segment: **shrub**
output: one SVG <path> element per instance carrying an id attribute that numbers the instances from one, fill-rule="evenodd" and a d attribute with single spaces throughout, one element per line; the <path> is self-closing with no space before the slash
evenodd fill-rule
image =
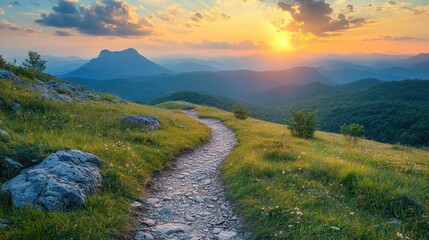
<path id="1" fill-rule="evenodd" d="M 46 61 L 41 58 L 41 55 L 36 52 L 29 51 L 28 56 L 28 58 L 24 61 L 25 62 L 21 65 L 25 68 L 33 70 L 39 72 L 43 72 L 46 68 Z"/>
<path id="2" fill-rule="evenodd" d="M 298 111 L 292 110 L 290 110 L 291 120 L 285 119 L 285 123 L 286 123 L 288 128 L 293 136 L 306 139 L 313 138 L 316 130 L 317 124 L 316 115 L 313 113 L 309 111 L 305 110 Z"/>
<path id="3" fill-rule="evenodd" d="M 353 124 L 345 125 L 347 124 L 342 125 L 340 129 L 340 133 L 344 135 L 345 139 L 348 144 L 355 143 L 356 143 L 360 140 L 359 139 L 363 137 L 364 127 L 363 125 L 352 123 Z"/>
<path id="4" fill-rule="evenodd" d="M 234 107 L 233 112 L 236 118 L 242 120 L 244 120 L 248 118 L 249 117 L 249 113 L 245 106 L 241 105 L 238 105 Z"/>

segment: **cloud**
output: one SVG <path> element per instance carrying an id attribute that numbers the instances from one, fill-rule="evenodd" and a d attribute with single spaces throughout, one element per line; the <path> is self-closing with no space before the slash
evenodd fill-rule
<path id="1" fill-rule="evenodd" d="M 184 44 L 189 47 L 193 48 L 202 49 L 215 49 L 240 50 L 257 49 L 261 46 L 251 41 L 244 41 L 235 43 L 225 42 L 219 42 L 208 40 L 204 40 L 203 42 L 199 43 L 195 43 L 185 42 Z"/>
<path id="2" fill-rule="evenodd" d="M 232 18 L 228 15 L 227 14 L 222 12 L 219 8 L 215 7 L 212 7 L 214 8 L 204 10 L 194 13 L 192 17 L 191 18 L 192 21 L 197 22 L 202 22 L 204 21 L 209 22 L 226 21 Z"/>
<path id="3" fill-rule="evenodd" d="M 0 15 L 4 14 L 4 11 L 1 7 L 0 10 Z"/>
<path id="4" fill-rule="evenodd" d="M 380 37 L 369 39 L 365 39 L 362 41 L 423 41 L 426 39 L 421 39 L 409 36 L 378 36 Z"/>
<path id="5" fill-rule="evenodd" d="M 96 2 L 92 5 L 82 5 L 76 0 L 58 0 L 57 5 L 53 7 L 52 12 L 48 14 L 41 14 L 41 18 L 34 21 L 40 25 L 63 28 L 71 28 L 76 29 L 81 33 L 90 35 L 105 36 L 120 36 L 124 37 L 135 36 L 145 36 L 153 34 L 152 30 L 152 25 L 145 19 L 138 16 L 134 7 L 130 6 L 123 0 L 104 0 Z"/>
<path id="6" fill-rule="evenodd" d="M 347 4 L 345 9 L 346 11 L 346 12 L 350 13 L 354 11 L 354 6 L 350 4 Z"/>
<path id="7" fill-rule="evenodd" d="M 361 26 L 366 23 L 366 19 L 362 18 L 358 18 L 354 19 L 341 13 L 334 17 L 334 12 L 329 3 L 324 0 L 295 0 L 295 4 L 290 4 L 283 2 L 278 2 L 278 8 L 289 13 L 292 19 L 288 24 L 282 26 L 276 25 L 281 30 L 286 30 L 294 32 L 301 31 L 305 33 L 311 33 L 320 36 L 326 36 L 330 34 L 327 34 Z M 347 7 L 349 11 L 353 11 L 353 7 L 351 5 Z"/>
<path id="8" fill-rule="evenodd" d="M 67 31 L 60 30 L 56 30 L 55 33 L 55 35 L 60 36 L 65 36 L 63 37 L 69 36 L 73 36 L 75 35 Z"/>
<path id="9" fill-rule="evenodd" d="M 5 20 L 0 20 L 0 31 L 7 31 L 16 32 L 24 34 L 28 34 L 40 32 L 40 31 L 27 27 L 20 27 L 15 24 Z"/>
<path id="10" fill-rule="evenodd" d="M 174 21 L 176 16 L 184 12 L 184 10 L 181 6 L 175 5 L 171 5 L 160 11 L 158 11 L 159 18 L 165 21 L 170 22 Z"/>

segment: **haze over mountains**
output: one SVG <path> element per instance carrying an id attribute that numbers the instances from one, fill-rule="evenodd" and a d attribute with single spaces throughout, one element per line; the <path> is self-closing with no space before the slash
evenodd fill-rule
<path id="1" fill-rule="evenodd" d="M 220 58 L 209 60 L 204 60 L 193 58 L 158 59 L 162 65 L 151 61 L 138 53 L 135 49 L 127 49 L 123 51 L 112 52 L 107 50 L 101 51 L 98 57 L 78 68 L 62 76 L 68 80 L 96 90 L 117 94 L 127 99 L 142 101 L 150 101 L 161 96 L 180 91 L 192 91 L 212 95 L 219 95 L 254 102 L 250 96 L 254 96 L 271 94 L 288 95 L 289 99 L 291 95 L 280 90 L 289 88 L 289 94 L 299 85 L 311 83 L 319 83 L 304 88 L 314 88 L 314 90 L 306 89 L 309 95 L 322 92 L 334 85 L 348 83 L 363 79 L 371 78 L 384 81 L 411 79 L 429 79 L 429 68 L 424 68 L 429 62 L 429 54 L 421 54 L 411 57 L 405 56 L 373 55 L 361 55 L 345 57 L 341 56 L 331 56 L 336 59 L 315 59 L 310 61 L 297 58 L 294 67 L 284 68 L 280 70 L 263 71 L 249 70 L 219 70 L 219 61 L 223 60 L 231 65 L 243 65 L 258 62 L 264 65 L 273 63 L 273 68 L 278 67 L 278 62 L 274 63 L 266 58 L 256 58 L 256 56 L 229 58 Z M 294 66 L 289 62 L 284 63 L 288 66 Z M 261 97 L 259 103 L 264 102 Z"/>
<path id="2" fill-rule="evenodd" d="M 330 56 L 330 58 L 298 59 L 294 63 L 284 62 L 285 68 L 278 67 L 279 62 L 256 56 L 229 58 L 219 58 L 207 60 L 191 58 L 158 59 L 159 65 L 142 56 L 134 48 L 113 53 L 104 49 L 97 58 L 90 61 L 79 68 L 64 75 L 68 81 L 99 91 L 115 94 L 129 100 L 150 103 L 156 103 L 167 100 L 181 100 L 204 104 L 228 110 L 238 104 L 246 104 L 254 117 L 281 123 L 288 115 L 289 107 L 304 108 L 317 112 L 320 130 L 336 132 L 341 124 L 356 122 L 368 127 L 366 137 L 384 142 L 408 144 L 416 146 L 426 146 L 429 142 L 428 136 L 420 133 L 429 131 L 429 127 L 426 123 L 429 117 L 428 100 L 424 95 L 429 91 L 429 81 L 401 81 L 408 79 L 429 79 L 429 54 L 420 54 L 415 56 L 367 55 L 343 56 Z M 263 69 L 271 63 L 274 70 L 224 70 L 221 61 L 229 65 L 229 69 L 239 66 L 251 66 L 256 63 Z"/>

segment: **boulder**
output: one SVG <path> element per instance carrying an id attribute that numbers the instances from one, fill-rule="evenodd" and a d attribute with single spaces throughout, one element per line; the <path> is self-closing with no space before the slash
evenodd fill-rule
<path id="1" fill-rule="evenodd" d="M 41 210 L 54 211 L 73 209 L 79 206 L 82 206 L 89 195 L 94 193 L 101 185 L 101 176 L 99 170 L 101 163 L 100 159 L 94 155 L 76 150 L 70 150 L 66 151 L 58 151 L 49 155 L 39 164 L 33 167 L 21 171 L 19 175 L 3 184 L 2 189 L 3 192 L 11 195 L 12 201 L 16 207 L 33 206 Z"/>
<path id="2" fill-rule="evenodd" d="M 19 171 L 23 169 L 25 167 L 22 164 L 8 157 L 6 157 L 5 160 L 6 162 L 9 166 L 11 168 Z"/>
<path id="3" fill-rule="evenodd" d="M 128 116 L 123 118 L 122 121 L 128 124 L 136 126 L 143 126 L 147 127 L 151 130 L 153 130 L 159 128 L 161 125 L 160 119 L 157 117 L 149 115 L 134 115 L 132 116 Z"/>

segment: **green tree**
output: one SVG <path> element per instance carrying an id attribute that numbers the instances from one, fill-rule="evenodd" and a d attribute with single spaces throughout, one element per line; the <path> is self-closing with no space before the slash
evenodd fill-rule
<path id="1" fill-rule="evenodd" d="M 286 119 L 284 120 L 287 125 L 288 129 L 290 130 L 292 135 L 296 137 L 308 139 L 313 138 L 316 130 L 317 125 L 317 121 L 316 116 L 315 114 L 307 110 L 299 110 L 301 111 L 290 110 L 291 120 Z"/>
<path id="2" fill-rule="evenodd" d="M 41 58 L 41 55 L 36 52 L 29 51 L 28 55 L 29 55 L 27 59 L 25 60 L 23 64 L 22 64 L 25 68 L 34 70 L 39 72 L 43 72 L 46 68 L 46 61 Z"/>
<path id="3" fill-rule="evenodd" d="M 249 113 L 245 106 L 241 105 L 238 105 L 234 107 L 233 112 L 236 118 L 242 120 L 244 120 L 248 118 L 249 117 Z"/>
<path id="4" fill-rule="evenodd" d="M 0 55 L 0 68 L 5 68 L 7 63 L 3 57 L 4 56 Z"/>
<path id="5" fill-rule="evenodd" d="M 349 144 L 354 143 L 356 144 L 359 140 L 359 139 L 363 137 L 364 130 L 364 126 L 359 124 L 354 123 L 346 125 L 347 124 L 345 124 L 340 127 L 340 133 L 344 136 L 347 143 Z"/>

